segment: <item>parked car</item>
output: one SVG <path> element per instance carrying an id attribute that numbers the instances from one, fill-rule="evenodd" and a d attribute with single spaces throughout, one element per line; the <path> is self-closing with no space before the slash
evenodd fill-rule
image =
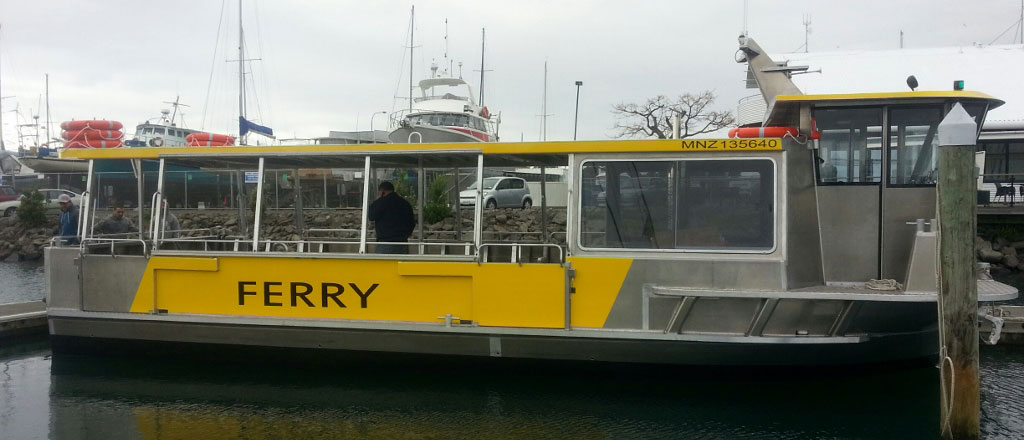
<path id="1" fill-rule="evenodd" d="M 71 199 L 73 204 L 80 204 L 80 195 L 71 191 L 59 189 L 39 189 L 38 191 L 44 196 L 44 206 L 48 214 L 54 214 L 60 211 L 60 206 L 57 198 L 62 194 L 67 194 Z M 14 215 L 20 206 L 22 195 L 15 200 L 0 203 L 0 212 L 5 217 L 9 217 Z"/>
<path id="2" fill-rule="evenodd" d="M 516 177 L 490 177 L 483 179 L 483 203 L 486 208 L 513 207 L 530 208 L 532 204 L 532 197 L 524 179 Z M 476 201 L 476 195 L 477 183 L 473 183 L 468 189 L 460 192 L 460 205 L 467 206 L 474 206 Z"/>
<path id="3" fill-rule="evenodd" d="M 14 200 L 18 199 L 20 194 L 11 186 L 0 186 L 0 203 Z"/>

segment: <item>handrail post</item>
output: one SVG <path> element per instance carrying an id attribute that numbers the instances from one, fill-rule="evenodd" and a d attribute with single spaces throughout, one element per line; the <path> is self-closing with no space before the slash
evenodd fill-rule
<path id="1" fill-rule="evenodd" d="M 265 159 L 260 156 L 258 163 L 258 172 L 257 190 L 253 231 L 253 243 L 252 241 L 253 252 L 257 252 L 258 243 L 259 239 L 261 222 L 261 211 L 263 199 L 263 186 L 265 167 Z"/>
<path id="2" fill-rule="evenodd" d="M 363 192 L 363 199 L 362 204 L 359 253 L 366 254 L 367 244 L 368 214 L 370 187 L 370 171 L 371 161 L 370 156 L 365 156 L 363 179 L 364 177 Z"/>

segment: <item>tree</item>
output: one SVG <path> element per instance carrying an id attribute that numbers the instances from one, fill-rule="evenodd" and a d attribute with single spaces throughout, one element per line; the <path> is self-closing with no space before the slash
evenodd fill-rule
<path id="1" fill-rule="evenodd" d="M 24 192 L 20 205 L 17 210 L 18 221 L 25 227 L 35 227 L 44 225 L 46 221 L 44 202 L 44 196 L 38 191 L 34 189 Z"/>
<path id="2" fill-rule="evenodd" d="M 686 93 L 672 100 L 661 94 L 641 104 L 629 103 L 614 104 L 612 112 L 618 119 L 614 127 L 617 131 L 615 137 L 654 137 L 660 139 L 666 139 L 672 136 L 672 119 L 674 115 L 680 115 L 680 137 L 685 138 L 714 131 L 734 124 L 735 120 L 730 111 L 713 111 L 708 108 L 715 100 L 715 94 L 709 90 L 698 94 Z"/>

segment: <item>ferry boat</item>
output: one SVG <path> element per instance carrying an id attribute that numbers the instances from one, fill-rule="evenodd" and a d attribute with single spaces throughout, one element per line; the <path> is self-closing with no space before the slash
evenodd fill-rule
<path id="1" fill-rule="evenodd" d="M 432 77 L 419 81 L 420 96 L 414 99 L 410 109 L 404 109 L 393 113 L 390 118 L 393 128 L 388 137 L 390 142 L 399 144 L 410 143 L 494 142 L 498 139 L 491 120 L 491 114 L 487 107 L 477 105 L 473 97 L 473 91 L 470 85 L 460 78 L 437 76 L 437 65 L 432 65 Z"/>
<path id="2" fill-rule="evenodd" d="M 856 95 L 774 95 L 765 125 L 781 136 L 728 139 L 446 144 L 64 150 L 63 155 L 90 161 L 79 246 L 46 249 L 48 317 L 55 352 L 119 343 L 153 346 L 176 343 L 217 349 L 234 346 L 471 357 L 700 365 L 846 365 L 930 358 L 938 352 L 935 216 L 936 129 L 945 114 L 958 103 L 983 121 L 986 111 L 1003 102 L 974 91 L 915 91 Z M 489 167 L 566 167 L 569 205 L 556 216 L 566 230 L 538 235 L 536 222 L 525 221 L 513 232 L 497 232 L 501 219 L 522 216 L 524 210 L 483 210 L 480 191 L 471 214 L 438 230 L 420 223 L 407 244 L 408 254 L 380 254 L 366 213 L 378 181 L 397 169 L 473 171 L 480 181 Z M 270 239 L 262 207 L 264 177 L 274 170 L 356 169 L 363 178 L 360 228 L 347 238 Z M 254 173 L 255 191 L 251 232 L 234 237 L 221 233 L 165 234 L 166 169 L 172 166 Z M 120 160 L 159 162 L 156 189 L 147 184 L 151 224 L 139 237 L 106 237 L 93 233 L 95 168 L 100 162 Z M 979 301 L 1005 301 L 1018 297 L 1017 289 L 989 279 L 978 279 Z M 423 220 L 425 197 L 417 197 L 416 210 Z M 417 180 L 418 194 L 424 194 L 424 180 Z"/>

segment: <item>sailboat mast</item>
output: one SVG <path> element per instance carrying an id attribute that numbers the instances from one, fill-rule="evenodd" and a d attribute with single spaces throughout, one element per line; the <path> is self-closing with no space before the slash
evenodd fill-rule
<path id="1" fill-rule="evenodd" d="M 482 27 L 481 61 L 479 91 L 479 105 L 484 107 L 484 78 L 485 66 L 484 61 L 485 47 L 486 29 Z"/>
<path id="2" fill-rule="evenodd" d="M 548 116 L 546 108 L 547 102 L 547 79 L 548 73 L 547 60 L 545 60 L 544 67 L 543 97 L 542 98 L 542 141 L 546 141 L 546 128 L 547 116 Z"/>
<path id="3" fill-rule="evenodd" d="M 51 121 L 50 123 L 50 114 L 48 86 L 48 72 L 45 76 L 45 82 L 46 104 L 46 128 L 45 130 L 47 147 L 51 141 L 50 130 Z"/>
<path id="4" fill-rule="evenodd" d="M 2 108 L 2 87 L 0 87 L 0 151 L 6 151 L 3 138 L 3 128 L 2 117 L 3 113 Z M 2 77 L 2 67 L 0 67 L 0 77 Z M 2 29 L 2 25 L 0 25 L 0 29 Z M 0 63 L 0 66 L 2 66 L 2 63 Z"/>
<path id="5" fill-rule="evenodd" d="M 416 5 L 413 5 L 413 11 L 409 19 L 409 111 L 413 113 L 413 47 L 416 46 L 416 39 L 414 34 L 416 31 Z"/>
<path id="6" fill-rule="evenodd" d="M 244 73 L 244 36 L 242 22 L 242 0 L 239 0 L 239 56 L 239 107 L 240 121 L 246 117 L 245 108 L 245 96 Z M 246 145 L 246 136 L 240 133 L 239 140 L 239 145 Z"/>

